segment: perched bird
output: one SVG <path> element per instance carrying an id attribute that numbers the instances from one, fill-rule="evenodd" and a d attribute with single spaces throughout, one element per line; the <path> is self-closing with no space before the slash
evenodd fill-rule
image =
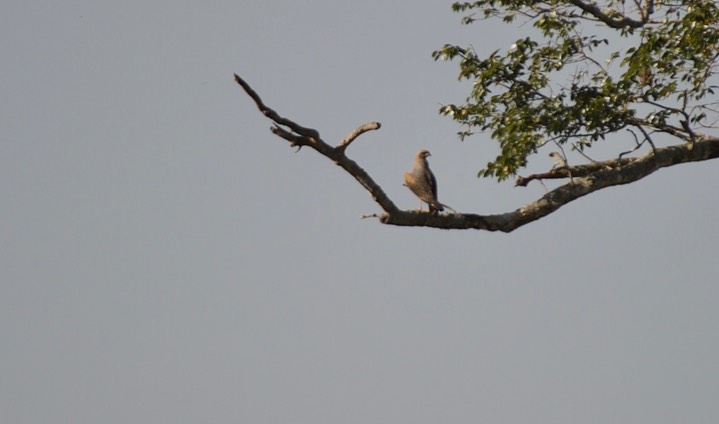
<path id="1" fill-rule="evenodd" d="M 555 162 L 553 166 L 552 165 L 552 169 L 559 167 L 559 168 L 566 167 L 567 167 L 567 163 L 563 156 L 558 152 L 552 152 L 548 155 L 553 158 Z"/>
<path id="2" fill-rule="evenodd" d="M 429 212 L 434 214 L 444 210 L 444 205 L 438 201 L 437 194 L 437 186 L 436 179 L 429 167 L 427 157 L 431 156 L 430 152 L 426 150 L 420 150 L 416 155 L 412 170 L 404 173 L 404 178 L 405 184 L 420 200 L 420 212 L 422 209 L 422 202 L 427 203 L 429 208 Z"/>

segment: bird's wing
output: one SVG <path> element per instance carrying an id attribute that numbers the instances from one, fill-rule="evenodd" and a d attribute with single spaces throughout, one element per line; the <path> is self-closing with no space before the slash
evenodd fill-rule
<path id="1" fill-rule="evenodd" d="M 413 173 L 404 172 L 404 177 L 406 186 L 419 198 L 426 203 L 429 203 L 435 200 L 434 199 L 432 193 L 431 188 L 425 180 L 424 176 L 420 176 L 418 179 Z"/>
<path id="2" fill-rule="evenodd" d="M 437 184 L 436 179 L 428 164 L 425 161 L 421 166 L 421 175 L 422 183 L 427 188 L 425 188 L 427 192 L 431 193 L 433 201 L 437 201 Z"/>
<path id="3" fill-rule="evenodd" d="M 437 185 L 436 178 L 428 166 L 426 169 L 426 173 L 427 183 L 429 186 L 434 199 L 436 200 L 438 199 L 437 194 Z"/>

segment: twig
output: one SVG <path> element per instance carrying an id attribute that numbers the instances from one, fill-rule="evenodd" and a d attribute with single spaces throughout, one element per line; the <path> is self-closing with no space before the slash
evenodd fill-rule
<path id="1" fill-rule="evenodd" d="M 632 130 L 628 128 L 627 131 L 631 133 L 634 138 L 635 143 L 635 147 L 627 151 L 620 153 L 618 157 L 621 159 L 623 156 L 633 152 L 637 150 L 642 146 L 644 142 L 639 142 L 637 137 L 633 130 Z"/>

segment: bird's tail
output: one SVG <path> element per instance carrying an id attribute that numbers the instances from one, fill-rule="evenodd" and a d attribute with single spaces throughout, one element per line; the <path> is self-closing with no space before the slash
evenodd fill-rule
<path id="1" fill-rule="evenodd" d="M 435 204 L 431 205 L 429 205 L 438 211 L 444 211 L 444 209 L 448 209 L 450 211 L 455 214 L 456 214 L 460 213 L 453 208 L 448 205 L 442 203 L 438 201 Z"/>

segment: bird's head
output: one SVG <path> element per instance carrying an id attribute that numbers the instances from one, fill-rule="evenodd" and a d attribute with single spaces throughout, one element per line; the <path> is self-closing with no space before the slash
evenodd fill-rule
<path id="1" fill-rule="evenodd" d="M 422 149 L 417 153 L 417 157 L 421 159 L 425 159 L 430 156 L 431 156 L 431 154 L 428 150 Z"/>

